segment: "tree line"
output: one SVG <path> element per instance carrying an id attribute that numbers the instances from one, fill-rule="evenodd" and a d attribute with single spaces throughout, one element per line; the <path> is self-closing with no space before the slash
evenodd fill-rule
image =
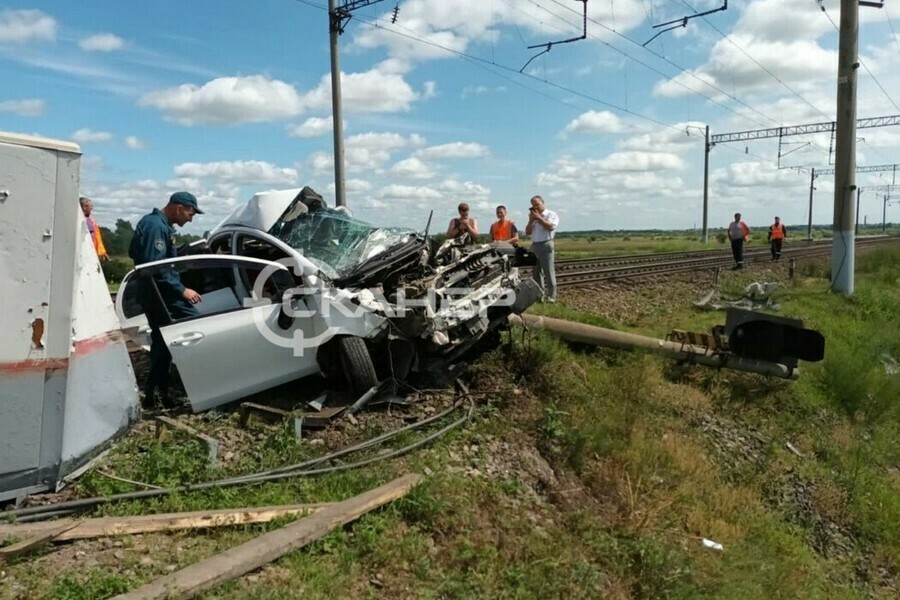
<path id="1" fill-rule="evenodd" d="M 133 262 L 127 254 L 134 234 L 134 227 L 131 222 L 124 219 L 117 219 L 114 230 L 101 225 L 100 229 L 105 247 L 111 260 L 100 262 L 107 281 L 111 283 L 119 283 L 124 277 L 134 266 Z M 185 234 L 176 234 L 175 239 L 178 246 L 200 240 L 201 236 Z"/>

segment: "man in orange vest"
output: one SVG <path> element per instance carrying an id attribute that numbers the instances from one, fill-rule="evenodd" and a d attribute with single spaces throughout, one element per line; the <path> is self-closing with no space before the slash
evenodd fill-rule
<path id="1" fill-rule="evenodd" d="M 100 227 L 92 216 L 93 203 L 90 198 L 82 196 L 79 200 L 92 241 L 99 259 L 107 262 L 109 258 L 103 242 Z"/>
<path id="2" fill-rule="evenodd" d="M 733 222 L 729 224 L 727 231 L 728 239 L 730 240 L 735 264 L 734 269 L 743 269 L 743 243 L 749 239 L 750 231 L 747 225 L 741 219 L 741 213 L 735 213 Z"/>
<path id="3" fill-rule="evenodd" d="M 768 234 L 768 240 L 770 241 L 772 258 L 773 261 L 780 260 L 782 251 L 783 242 L 786 236 L 786 230 L 783 224 L 780 223 L 780 218 L 776 215 L 774 224 L 769 227 Z"/>
<path id="4" fill-rule="evenodd" d="M 518 242 L 518 231 L 515 223 L 510 220 L 506 219 L 507 211 L 505 206 L 501 205 L 496 208 L 497 221 L 491 224 L 489 232 L 491 242 L 505 242 L 515 246 Z"/>

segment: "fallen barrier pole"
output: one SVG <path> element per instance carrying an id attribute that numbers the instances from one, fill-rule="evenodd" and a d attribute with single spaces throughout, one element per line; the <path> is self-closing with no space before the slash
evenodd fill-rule
<path id="1" fill-rule="evenodd" d="M 168 598 L 190 598 L 223 582 L 241 576 L 308 544 L 323 537 L 336 528 L 355 520 L 368 512 L 404 496 L 422 479 L 418 474 L 407 474 L 384 485 L 344 501 L 332 503 L 310 516 L 263 535 L 156 580 L 138 589 L 117 596 L 112 600 L 162 600 Z"/>
<path id="2" fill-rule="evenodd" d="M 510 323 L 541 327 L 556 334 L 566 341 L 618 349 L 641 349 L 693 363 L 716 368 L 724 368 L 794 380 L 799 377 L 799 370 L 782 364 L 736 356 L 732 354 L 713 351 L 706 347 L 648 337 L 551 317 L 524 314 L 520 316 L 512 315 L 509 318 Z"/>

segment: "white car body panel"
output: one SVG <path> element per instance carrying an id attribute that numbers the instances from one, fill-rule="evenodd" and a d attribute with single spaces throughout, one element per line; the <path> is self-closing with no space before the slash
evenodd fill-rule
<path id="1" fill-rule="evenodd" d="M 270 304 L 164 325 L 160 330 L 178 368 L 193 411 L 199 412 L 268 388 L 296 379 L 319 372 L 314 348 L 297 357 L 293 349 L 293 336 L 298 332 L 307 337 L 315 337 L 312 319 L 294 319 L 291 328 L 285 331 L 279 328 L 277 321 L 281 309 L 280 304 Z M 261 333 L 261 328 L 265 328 L 266 334 Z"/>
<path id="2" fill-rule="evenodd" d="M 329 330 L 321 318 L 295 318 L 287 330 L 281 329 L 277 322 L 281 308 L 281 299 L 261 298 L 237 284 L 230 299 L 221 290 L 203 295 L 197 307 L 206 312 L 229 311 L 207 314 L 161 326 L 160 331 L 173 357 L 194 412 L 206 410 L 233 400 L 283 383 L 319 372 L 315 348 L 298 354 L 295 350 L 296 336 L 321 340 L 322 344 L 338 332 Z M 228 255 L 205 255 L 173 258 L 142 265 L 127 275 L 117 296 L 116 310 L 124 329 L 148 336 L 134 341 L 149 344 L 149 326 L 143 313 L 126 318 L 124 304 L 127 286 L 133 282 L 138 272 L 160 266 L 196 263 L 241 267 L 270 268 L 275 271 L 287 271 L 283 265 L 253 258 Z M 310 313 L 317 313 L 313 304 L 315 295 L 293 301 L 297 309 L 308 308 Z M 243 306 L 239 303 L 235 293 L 243 298 Z"/>

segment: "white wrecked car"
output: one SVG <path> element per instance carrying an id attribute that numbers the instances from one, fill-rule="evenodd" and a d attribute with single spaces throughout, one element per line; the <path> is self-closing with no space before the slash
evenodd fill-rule
<path id="1" fill-rule="evenodd" d="M 316 374 L 345 379 L 355 393 L 361 393 L 386 377 L 402 380 L 421 374 L 440 374 L 480 341 L 494 342 L 509 313 L 523 311 L 540 297 L 538 288 L 531 278 L 522 281 L 507 257 L 488 245 L 467 245 L 451 240 L 435 251 L 426 235 L 398 228 L 378 228 L 351 217 L 348 210 L 328 208 L 320 196 L 308 188 L 258 194 L 212 230 L 203 252 L 142 265 L 124 277 L 117 299 L 117 311 L 126 331 L 144 319 L 132 283 L 169 269 L 178 271 L 184 284 L 200 293 L 199 316 L 172 321 L 160 329 L 181 375 L 193 411 L 201 411 L 298 378 Z"/>

